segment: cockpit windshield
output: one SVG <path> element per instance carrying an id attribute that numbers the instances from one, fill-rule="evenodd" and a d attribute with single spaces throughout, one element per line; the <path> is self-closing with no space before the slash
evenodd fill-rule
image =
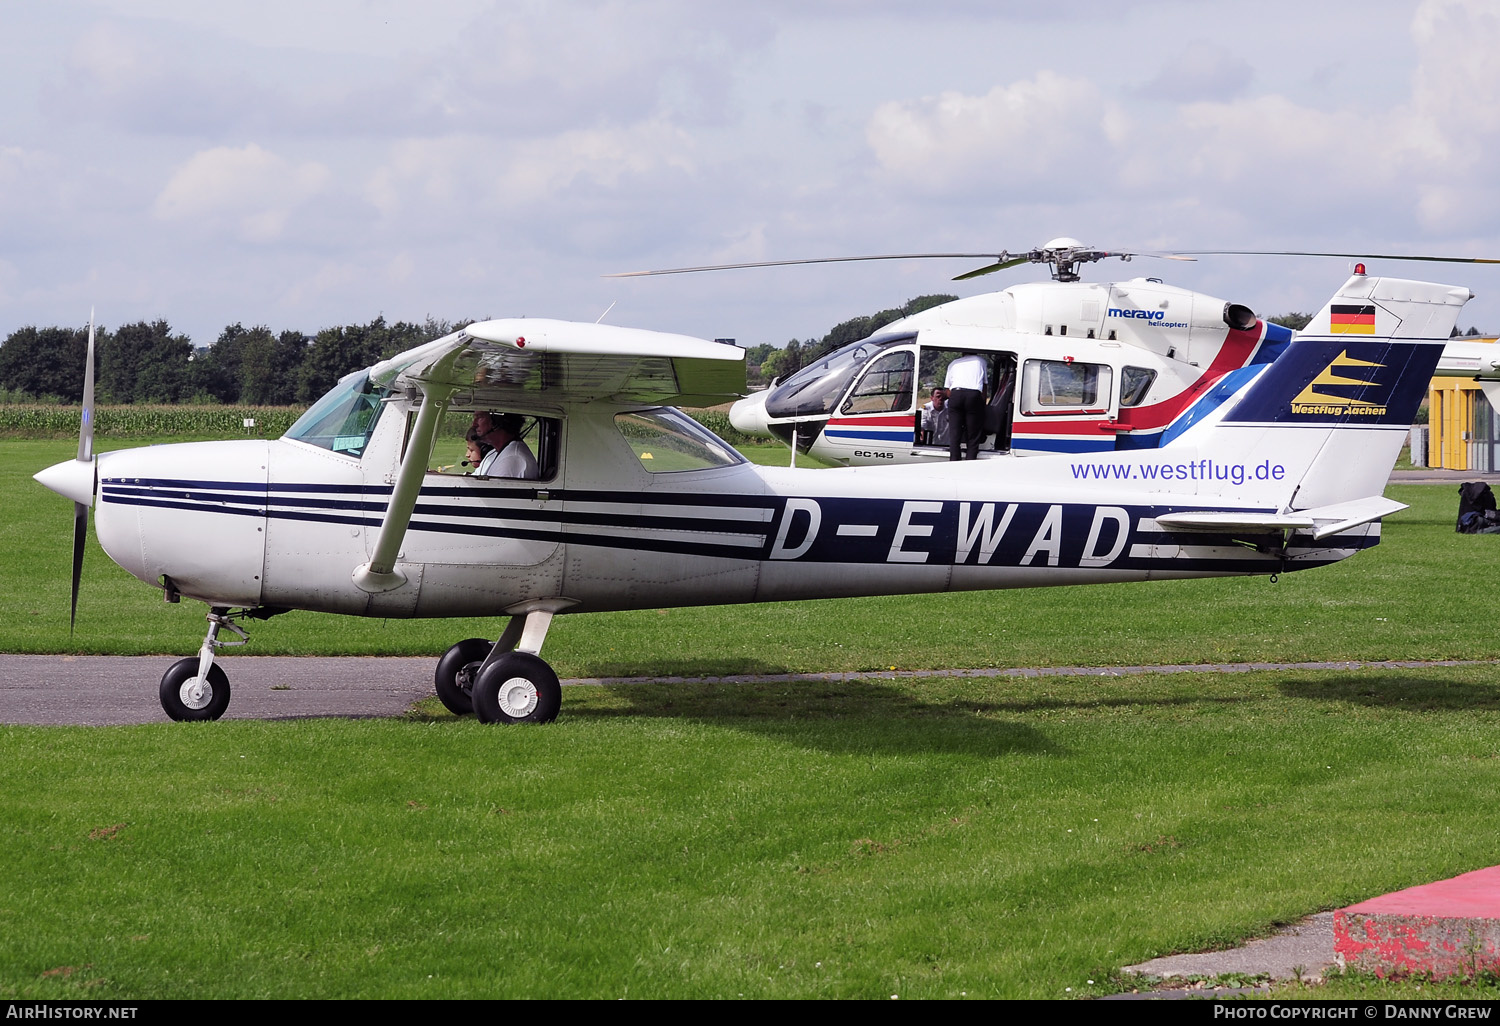
<path id="1" fill-rule="evenodd" d="M 890 338 L 878 341 L 862 340 L 843 347 L 802 368 L 772 388 L 766 399 L 765 407 L 767 415 L 772 418 L 823 416 L 830 414 L 845 393 L 852 378 L 862 369 L 869 358 L 900 339 Z"/>
<path id="2" fill-rule="evenodd" d="M 361 371 L 347 376 L 300 417 L 287 432 L 285 437 L 355 457 L 361 456 L 377 421 L 382 399 L 390 392 L 387 387 L 372 383 L 367 372 Z"/>

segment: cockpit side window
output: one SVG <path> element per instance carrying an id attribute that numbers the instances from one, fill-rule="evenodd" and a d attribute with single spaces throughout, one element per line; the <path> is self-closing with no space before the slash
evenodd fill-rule
<path id="1" fill-rule="evenodd" d="M 428 465 L 428 472 L 455 475 L 475 475 L 489 448 L 487 444 L 479 444 L 471 451 L 468 438 L 474 423 L 476 410 L 450 410 L 445 413 L 437 433 Z M 561 420 L 554 418 L 516 414 L 521 423 L 519 438 L 536 461 L 536 480 L 549 481 L 555 478 L 559 468 L 561 445 Z M 419 411 L 413 410 L 408 414 L 407 437 L 408 442 Z M 502 414 L 505 410 L 486 408 L 484 412 Z"/>
<path id="2" fill-rule="evenodd" d="M 872 364 L 843 405 L 842 412 L 846 414 L 908 412 L 912 407 L 915 362 L 912 351 L 902 350 L 882 356 Z"/>
<path id="3" fill-rule="evenodd" d="M 300 441 L 355 458 L 361 457 L 376 425 L 388 387 L 372 383 L 367 373 L 361 371 L 344 378 L 295 422 L 284 437 Z"/>

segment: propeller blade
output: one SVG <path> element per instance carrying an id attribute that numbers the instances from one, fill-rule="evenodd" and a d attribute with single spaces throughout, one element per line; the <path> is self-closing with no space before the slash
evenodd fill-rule
<path id="1" fill-rule="evenodd" d="M 954 281 L 961 281 L 981 276 L 1022 264 L 1030 261 L 1030 255 L 1004 259 L 986 266 L 964 273 L 953 278 Z"/>
<path id="2" fill-rule="evenodd" d="M 93 434 L 95 378 L 95 335 L 94 312 L 91 308 L 81 411 L 80 435 L 76 459 L 79 463 L 93 464 Z M 74 500 L 75 513 L 70 608 L 70 638 L 76 624 L 76 616 L 90 504 Z M 95 465 L 93 485 L 97 485 L 97 469 Z M 91 486 L 89 498 L 91 503 L 95 489 Z"/>
<path id="3" fill-rule="evenodd" d="M 75 519 L 74 528 L 70 615 L 70 637 L 76 623 L 76 615 L 87 530 L 88 508 L 87 504 L 74 502 Z"/>
<path id="4" fill-rule="evenodd" d="M 1489 258 L 1419 255 L 1403 254 L 1343 253 L 1293 251 L 1180 251 L 1180 256 L 1197 255 L 1244 255 L 1343 258 L 1361 260 L 1386 260 L 1480 264 L 1500 264 L 1500 259 Z"/>
<path id="5" fill-rule="evenodd" d="M 93 434 L 95 375 L 94 367 L 95 359 L 95 338 L 94 313 L 91 308 L 83 394 L 82 399 L 80 436 L 76 459 L 81 462 L 93 462 Z"/>
<path id="6" fill-rule="evenodd" d="M 612 273 L 601 276 L 609 278 L 618 278 L 766 267 L 847 262 L 924 259 L 970 259 L 993 258 L 994 253 L 918 253 L 914 254 L 875 255 L 754 262 Z"/>

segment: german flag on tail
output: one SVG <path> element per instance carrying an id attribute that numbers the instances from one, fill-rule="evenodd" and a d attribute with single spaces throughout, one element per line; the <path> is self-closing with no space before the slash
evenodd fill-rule
<path id="1" fill-rule="evenodd" d="M 1332 304 L 1330 308 L 1330 330 L 1332 334 L 1374 335 L 1375 331 L 1375 307 L 1371 305 L 1341 304 Z"/>

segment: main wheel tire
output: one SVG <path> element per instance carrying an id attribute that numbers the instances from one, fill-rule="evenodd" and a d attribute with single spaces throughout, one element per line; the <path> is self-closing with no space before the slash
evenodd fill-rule
<path id="1" fill-rule="evenodd" d="M 472 705 L 477 718 L 483 723 L 547 723 L 555 719 L 560 709 L 561 691 L 557 676 L 548 664 L 537 656 L 511 651 L 492 662 L 479 673 L 472 690 Z"/>
<path id="2" fill-rule="evenodd" d="M 206 683 L 201 689 L 192 687 L 199 669 L 199 657 L 194 656 L 182 659 L 172 665 L 164 675 L 160 684 L 159 695 L 164 712 L 174 721 L 207 721 L 219 719 L 226 710 L 230 700 L 230 688 L 227 676 L 221 667 L 215 664 L 210 667 Z"/>
<path id="3" fill-rule="evenodd" d="M 435 687 L 438 698 L 449 711 L 458 716 L 466 715 L 472 712 L 471 690 L 480 666 L 493 647 L 493 643 L 484 639 L 470 638 L 453 645 L 439 660 L 435 673 Z"/>

